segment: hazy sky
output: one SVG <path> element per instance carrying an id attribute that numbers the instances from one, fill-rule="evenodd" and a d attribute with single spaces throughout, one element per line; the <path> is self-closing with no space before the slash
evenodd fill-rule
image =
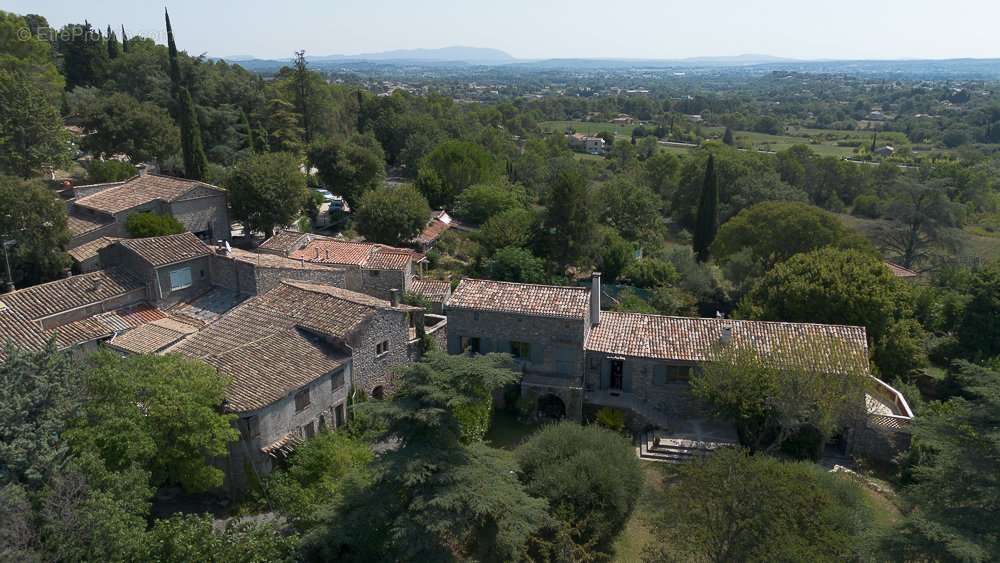
<path id="1" fill-rule="evenodd" d="M 1000 38 L 995 33 L 1000 16 L 1000 0 L 703 0 L 512 0 L 494 1 L 472 0 L 170 0 L 169 7 L 179 48 L 195 55 L 227 56 L 248 54 L 271 58 L 286 58 L 299 48 L 313 55 L 361 53 L 403 48 L 430 48 L 457 45 L 499 48 L 519 58 L 607 57 L 624 58 L 673 58 L 754 53 L 799 58 L 913 58 L 1000 57 Z M 0 0 L 0 10 L 44 15 L 54 27 L 87 19 L 94 25 L 118 27 L 123 23 L 129 33 L 155 34 L 162 43 L 163 3 L 138 0 Z"/>

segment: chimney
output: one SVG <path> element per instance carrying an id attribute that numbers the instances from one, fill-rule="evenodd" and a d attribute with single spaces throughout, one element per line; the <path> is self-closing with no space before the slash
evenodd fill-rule
<path id="1" fill-rule="evenodd" d="M 601 272 L 594 272 L 592 275 L 591 298 L 590 303 L 590 321 L 592 326 L 596 326 L 600 324 L 601 308 Z"/>
<path id="2" fill-rule="evenodd" d="M 136 165 L 138 175 L 139 177 L 143 177 L 147 175 L 148 169 L 147 170 L 147 165 L 143 163 Z"/>
<path id="3" fill-rule="evenodd" d="M 721 329 L 720 340 L 721 345 L 728 345 L 732 340 L 732 333 L 733 329 L 732 324 L 727 323 L 722 325 Z"/>
<path id="4" fill-rule="evenodd" d="M 400 303 L 399 289 L 390 289 L 390 302 L 393 307 L 399 307 Z"/>
<path id="5" fill-rule="evenodd" d="M 216 249 L 215 253 L 220 256 L 226 256 L 227 252 L 223 240 L 218 240 L 216 245 Z"/>

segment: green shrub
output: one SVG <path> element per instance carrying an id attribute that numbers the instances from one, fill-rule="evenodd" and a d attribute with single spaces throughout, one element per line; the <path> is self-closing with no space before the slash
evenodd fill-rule
<path id="1" fill-rule="evenodd" d="M 126 227 L 130 235 L 135 238 L 140 238 L 178 234 L 185 232 L 185 227 L 177 219 L 170 215 L 154 213 L 155 212 L 144 212 L 132 214 L 128 217 L 126 223 Z"/>
<path id="2" fill-rule="evenodd" d="M 853 203 L 852 211 L 852 215 L 874 219 L 880 217 L 882 212 L 882 202 L 877 196 L 869 194 L 864 194 L 856 197 Z"/>
<path id="3" fill-rule="evenodd" d="M 607 407 L 602 407 L 597 411 L 595 419 L 597 424 L 615 432 L 622 433 L 625 431 L 625 415 L 623 411 Z"/>
<path id="4" fill-rule="evenodd" d="M 92 183 L 98 183 L 115 182 L 127 179 L 136 175 L 136 169 L 132 164 L 116 160 L 93 160 L 88 167 L 87 172 L 88 181 Z"/>

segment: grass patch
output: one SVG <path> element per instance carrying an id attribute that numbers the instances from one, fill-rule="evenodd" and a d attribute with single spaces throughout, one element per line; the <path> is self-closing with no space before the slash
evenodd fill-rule
<path id="1" fill-rule="evenodd" d="M 642 554 L 648 544 L 655 539 L 653 532 L 652 520 L 659 509 L 657 501 L 659 494 L 664 490 L 674 473 L 672 465 L 646 461 L 641 461 L 644 479 L 643 488 L 636 506 L 621 534 L 614 543 L 612 561 L 619 562 L 632 562 L 642 560 Z"/>
<path id="2" fill-rule="evenodd" d="M 615 134 L 616 138 L 621 137 L 631 138 L 632 130 L 639 125 L 616 125 L 611 123 L 603 122 L 567 121 L 545 121 L 539 123 L 540 128 L 546 132 L 564 132 L 570 128 L 581 134 L 592 135 L 603 132 L 609 132 Z"/>

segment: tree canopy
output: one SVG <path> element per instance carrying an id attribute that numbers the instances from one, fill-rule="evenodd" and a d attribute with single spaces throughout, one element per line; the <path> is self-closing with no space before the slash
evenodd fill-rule
<path id="1" fill-rule="evenodd" d="M 431 210 L 422 194 L 411 185 L 384 186 L 368 192 L 361 198 L 355 216 L 355 224 L 358 231 L 369 241 L 398 246 L 409 242 L 424 229 L 430 218 Z"/>
<path id="2" fill-rule="evenodd" d="M 303 209 L 308 195 L 305 177 L 300 171 L 297 161 L 293 155 L 282 153 L 266 153 L 251 156 L 235 165 L 225 183 L 230 193 L 230 201 L 233 217 L 243 222 L 247 231 L 262 233 L 267 237 L 273 235 L 275 228 L 291 224 Z"/>

